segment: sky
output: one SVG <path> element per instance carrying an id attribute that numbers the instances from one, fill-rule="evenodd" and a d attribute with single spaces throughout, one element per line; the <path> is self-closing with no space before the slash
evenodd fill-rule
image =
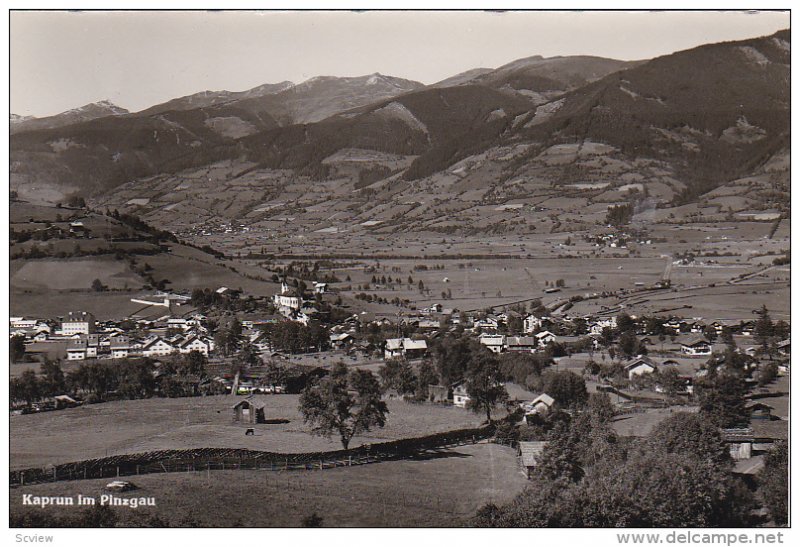
<path id="1" fill-rule="evenodd" d="M 10 104 L 13 114 L 47 116 L 103 99 L 133 111 L 204 90 L 242 91 L 262 84 L 288 80 L 297 83 L 318 75 L 357 76 L 378 72 L 430 84 L 475 67 L 495 68 L 516 59 L 531 56 L 593 55 L 624 60 L 646 59 L 709 43 L 768 35 L 789 27 L 789 12 L 501 12 L 236 12 L 13 12 L 10 18 Z"/>

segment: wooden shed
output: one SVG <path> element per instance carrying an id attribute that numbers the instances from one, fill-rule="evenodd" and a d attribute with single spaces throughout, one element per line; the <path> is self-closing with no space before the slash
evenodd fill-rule
<path id="1" fill-rule="evenodd" d="M 257 404 L 252 398 L 248 398 L 242 400 L 233 406 L 234 421 L 246 423 L 265 423 L 266 419 L 265 420 L 264 404 Z"/>
<path id="2" fill-rule="evenodd" d="M 546 441 L 519 441 L 518 454 L 520 458 L 520 462 L 525 471 L 528 478 L 530 478 L 530 474 L 537 464 L 537 459 L 542 453 L 546 444 Z"/>

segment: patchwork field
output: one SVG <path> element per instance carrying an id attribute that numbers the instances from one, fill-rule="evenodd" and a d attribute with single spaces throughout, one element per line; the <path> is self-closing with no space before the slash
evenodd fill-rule
<path id="1" fill-rule="evenodd" d="M 242 448 L 279 452 L 303 452 L 341 449 L 341 445 L 335 438 L 331 440 L 312 435 L 297 408 L 299 396 L 295 395 L 255 396 L 265 404 L 266 419 L 289 419 L 287 424 L 257 424 L 255 436 L 244 436 L 247 425 L 233 422 L 232 406 L 242 398 L 229 396 L 166 399 L 162 398 L 102 403 L 67 410 L 15 416 L 11 416 L 11 467 L 15 469 L 41 466 L 119 454 L 168 449 L 211 447 Z M 388 403 L 390 412 L 386 427 L 355 438 L 350 446 L 416 436 L 475 426 L 481 421 L 478 416 L 460 408 L 411 404 L 391 399 Z"/>
<path id="2" fill-rule="evenodd" d="M 120 508 L 116 511 L 125 526 L 142 526 L 153 516 L 157 515 L 172 526 L 300 527 L 303 518 L 314 513 L 322 517 L 324 526 L 403 527 L 451 527 L 460 525 L 486 503 L 504 504 L 522 491 L 527 482 L 518 465 L 515 451 L 507 447 L 484 443 L 432 452 L 412 460 L 396 461 L 320 471 L 281 472 L 261 471 L 223 471 L 142 475 L 131 479 L 140 489 L 118 495 L 122 497 L 154 496 L 158 507 Z M 27 494 L 38 496 L 100 496 L 105 492 L 106 479 L 55 483 L 21 487 L 11 491 L 11 514 L 29 510 L 22 507 L 22 495 Z M 55 514 L 66 516 L 81 508 L 73 507 L 52 508 Z"/>

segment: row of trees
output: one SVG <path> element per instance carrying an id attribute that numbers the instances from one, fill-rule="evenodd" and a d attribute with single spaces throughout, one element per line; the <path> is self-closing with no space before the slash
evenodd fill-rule
<path id="1" fill-rule="evenodd" d="M 108 361 L 92 361 L 81 364 L 77 369 L 65 374 L 58 361 L 45 360 L 40 366 L 39 375 L 31 368 L 10 381 L 10 398 L 12 402 L 23 402 L 29 404 L 62 394 L 73 394 L 93 403 L 110 399 L 140 399 L 158 395 L 167 397 L 190 396 L 205 393 L 220 393 L 225 390 L 221 385 L 206 381 L 207 358 L 202 354 L 194 350 L 186 355 L 165 359 L 159 367 L 149 358 Z"/>

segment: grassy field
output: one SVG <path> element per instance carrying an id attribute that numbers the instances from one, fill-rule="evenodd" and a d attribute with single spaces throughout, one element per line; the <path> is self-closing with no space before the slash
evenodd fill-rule
<path id="1" fill-rule="evenodd" d="M 439 451 L 413 460 L 396 461 L 320 471 L 281 472 L 261 471 L 222 471 L 142 475 L 131 479 L 140 489 L 119 495 L 126 497 L 154 496 L 158 507 L 116 508 L 123 525 L 142 526 L 152 515 L 158 515 L 172 526 L 189 525 L 210 526 L 299 527 L 303 518 L 315 512 L 322 517 L 324 526 L 409 527 L 459 526 L 483 505 L 490 502 L 501 504 L 507 502 L 523 489 L 527 481 L 518 466 L 515 451 L 511 448 L 483 443 Z M 29 494 L 40 496 L 100 496 L 105 492 L 106 479 L 66 482 L 27 486 L 11 490 L 11 514 L 31 509 L 21 506 L 22 495 Z M 65 516 L 81 508 L 73 507 L 51 508 L 57 515 Z"/>
<path id="2" fill-rule="evenodd" d="M 255 396 L 266 405 L 265 414 L 268 419 L 289 419 L 288 424 L 257 424 L 255 436 L 244 436 L 246 425 L 232 422 L 232 407 L 242 397 L 225 396 L 166 399 L 160 398 L 102 403 L 72 409 L 11 417 L 11 467 L 17 469 L 101 457 L 109 455 L 157 450 L 202 447 L 245 448 L 278 452 L 299 452 L 341 449 L 340 442 L 312 435 L 298 412 L 298 395 Z M 390 412 L 386 427 L 355 438 L 350 446 L 416 436 L 475 426 L 481 422 L 478 416 L 461 408 L 411 404 L 391 399 L 388 403 Z"/>
<path id="3" fill-rule="evenodd" d="M 373 287 L 365 293 L 378 295 L 390 300 L 395 297 L 410 299 L 418 308 L 437 302 L 463 310 L 480 309 L 490 305 L 498 305 L 540 297 L 545 303 L 574 295 L 616 290 L 622 288 L 633 289 L 636 282 L 652 284 L 660 280 L 665 267 L 665 259 L 653 258 L 607 259 L 603 258 L 579 259 L 554 258 L 550 259 L 473 259 L 451 260 L 381 260 L 379 273 L 365 273 L 361 266 L 334 271 L 342 281 L 350 276 L 351 281 L 339 283 L 337 287 L 370 283 L 373 275 L 400 277 L 404 284 L 395 286 L 395 290 Z M 560 279 L 564 280 L 565 288 L 559 293 L 547 294 L 543 291 Z M 441 264 L 445 269 L 414 270 L 416 265 L 432 266 Z M 421 295 L 416 285 L 421 280 L 431 295 Z M 441 292 L 452 291 L 452 298 L 442 302 Z M 410 274 L 415 284 L 410 289 L 406 282 Z"/>
<path id="4" fill-rule="evenodd" d="M 11 287 L 15 289 L 57 290 L 76 289 L 90 289 L 94 279 L 98 279 L 105 285 L 112 289 L 139 288 L 143 285 L 143 281 L 140 277 L 129 270 L 125 262 L 115 260 L 110 256 L 105 258 L 28 260 L 14 268 L 14 272 L 11 278 Z"/>

